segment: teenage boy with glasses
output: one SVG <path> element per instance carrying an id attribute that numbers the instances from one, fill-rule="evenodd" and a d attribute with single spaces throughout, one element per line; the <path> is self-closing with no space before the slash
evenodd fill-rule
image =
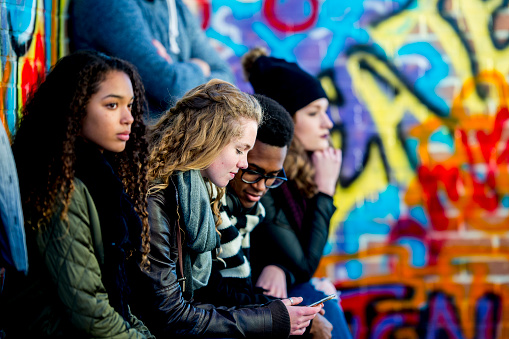
<path id="1" fill-rule="evenodd" d="M 227 192 L 222 200 L 221 223 L 217 228 L 221 234 L 221 248 L 213 265 L 212 273 L 207 286 L 197 290 L 194 296 L 196 301 L 225 306 L 234 306 L 267 303 L 275 298 L 264 294 L 264 289 L 254 286 L 251 276 L 251 268 L 249 260 L 250 234 L 254 227 L 259 224 L 265 215 L 265 209 L 259 201 L 268 190 L 279 186 L 287 180 L 283 165 L 294 132 L 293 121 L 290 115 L 282 106 L 272 99 L 258 94 L 254 94 L 264 110 L 264 121 L 259 127 L 255 144 L 252 150 L 248 154 L 248 168 L 240 170 L 227 187 Z M 310 330 L 314 338 L 329 338 L 333 326 L 322 316 L 317 314 L 305 334 Z M 273 266 L 272 270 L 277 270 L 286 275 L 289 287 L 293 282 L 293 275 L 282 267 Z"/>

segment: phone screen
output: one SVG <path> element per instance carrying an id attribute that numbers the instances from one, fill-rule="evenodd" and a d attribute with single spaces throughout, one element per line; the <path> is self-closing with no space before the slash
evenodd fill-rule
<path id="1" fill-rule="evenodd" d="M 335 296 L 336 298 L 336 293 L 335 293 L 333 294 L 332 294 L 326 297 L 311 304 L 307 305 L 308 307 L 312 307 L 320 304 L 326 301 L 333 299 Z"/>

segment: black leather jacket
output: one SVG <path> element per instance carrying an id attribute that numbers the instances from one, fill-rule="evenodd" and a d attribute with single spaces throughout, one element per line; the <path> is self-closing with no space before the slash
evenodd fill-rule
<path id="1" fill-rule="evenodd" d="M 282 301 L 277 300 L 264 305 L 245 306 L 238 308 L 215 307 L 208 304 L 198 304 L 190 300 L 185 300 L 178 280 L 178 253 L 177 240 L 175 235 L 177 211 L 176 190 L 175 186 L 171 183 L 168 187 L 150 195 L 148 199 L 148 210 L 151 233 L 150 268 L 145 271 L 139 270 L 132 279 L 133 293 L 132 309 L 133 313 L 143 320 L 152 333 L 158 337 L 170 335 L 241 338 L 257 337 L 288 338 L 290 330 L 290 320 L 289 315 Z M 186 277 L 188 281 L 192 281 L 192 277 Z M 181 221 L 180 226 L 185 227 Z M 187 248 L 183 247 L 184 253 Z"/>
<path id="2" fill-rule="evenodd" d="M 281 192 L 281 186 L 267 192 L 261 201 L 266 211 L 266 215 L 262 223 L 251 232 L 251 263 L 253 271 L 253 282 L 257 279 L 263 268 L 268 265 L 276 265 L 293 274 L 296 283 L 301 283 L 309 281 L 316 271 L 328 238 L 330 220 L 335 210 L 332 197 L 320 192 L 310 199 L 306 199 L 306 209 L 301 229 L 292 223 L 287 215 L 289 211 L 288 204 Z"/>

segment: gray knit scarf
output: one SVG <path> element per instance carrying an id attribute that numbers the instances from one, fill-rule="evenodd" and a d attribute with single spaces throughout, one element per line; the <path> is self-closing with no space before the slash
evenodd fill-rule
<path id="1" fill-rule="evenodd" d="M 211 270 L 212 264 L 212 255 L 211 251 L 218 247 L 220 243 L 219 235 L 216 231 L 214 218 L 210 204 L 210 200 L 205 183 L 199 170 L 191 170 L 189 171 L 176 173 L 179 199 L 185 226 L 185 246 L 194 252 L 192 263 L 193 290 L 195 290 L 207 285 Z"/>

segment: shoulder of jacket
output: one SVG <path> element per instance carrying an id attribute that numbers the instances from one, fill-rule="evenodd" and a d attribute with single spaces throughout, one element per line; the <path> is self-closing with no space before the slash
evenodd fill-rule
<path id="1" fill-rule="evenodd" d="M 74 212 L 89 213 L 91 209 L 96 213 L 95 206 L 94 202 L 90 193 L 89 192 L 87 187 L 84 182 L 77 178 L 74 178 L 73 182 L 74 186 L 74 189 L 72 193 L 70 202 L 69 209 Z"/>
<path id="2" fill-rule="evenodd" d="M 88 194 L 88 190 L 86 186 L 83 181 L 82 182 L 79 178 L 75 177 L 73 181 L 74 187 L 74 191 L 77 192 L 82 195 L 84 194 Z"/>
<path id="3" fill-rule="evenodd" d="M 153 181 L 149 184 L 149 192 L 147 196 L 148 201 L 150 206 L 151 202 L 155 202 L 164 206 L 169 203 L 176 203 L 178 200 L 178 193 L 175 185 L 171 179 L 167 187 L 161 188 L 156 187 L 163 182 L 157 180 Z"/>

